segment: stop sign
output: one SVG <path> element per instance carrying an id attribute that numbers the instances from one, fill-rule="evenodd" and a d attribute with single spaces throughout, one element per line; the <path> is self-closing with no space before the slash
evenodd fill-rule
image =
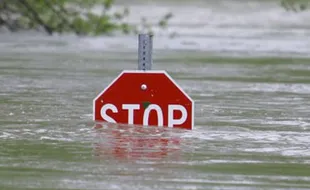
<path id="1" fill-rule="evenodd" d="M 188 129 L 192 129 L 194 124 L 194 102 L 174 81 L 165 71 L 123 71 L 115 80 L 96 97 L 93 101 L 94 120 L 99 121 L 125 124 L 129 124 L 149 126 L 156 126 L 175 127 Z"/>

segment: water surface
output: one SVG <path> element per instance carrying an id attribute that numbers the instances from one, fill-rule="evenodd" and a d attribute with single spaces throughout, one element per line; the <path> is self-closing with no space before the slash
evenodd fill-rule
<path id="1" fill-rule="evenodd" d="M 310 16 L 309 12 L 293 13 L 286 12 L 274 2 L 252 1 L 248 3 L 237 1 L 201 1 L 176 3 L 175 1 L 148 1 L 144 3 L 134 1 L 131 5 L 130 23 L 138 23 L 141 16 L 145 16 L 152 22 L 169 10 L 175 14 L 166 31 L 155 27 L 154 50 L 154 69 L 166 70 L 195 101 L 195 129 L 191 131 L 151 128 L 140 128 L 114 125 L 98 127 L 92 120 L 92 100 L 104 88 L 124 69 L 137 69 L 137 37 L 133 35 L 128 36 L 78 37 L 68 35 L 51 37 L 36 33 L 0 34 L 0 41 L 0 189 L 10 190 L 27 189 L 182 189 L 310 189 L 310 102 L 310 53 L 309 25 L 306 21 Z M 119 2 L 118 9 L 125 2 Z"/>

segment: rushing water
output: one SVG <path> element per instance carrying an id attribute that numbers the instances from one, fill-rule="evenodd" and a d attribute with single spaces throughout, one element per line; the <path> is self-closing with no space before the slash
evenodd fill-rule
<path id="1" fill-rule="evenodd" d="M 125 1 L 131 8 L 131 15 L 128 21 L 132 23 L 138 23 L 141 16 L 146 16 L 150 22 L 155 22 L 163 14 L 170 11 L 175 14 L 167 29 L 154 28 L 154 69 L 165 69 L 196 102 L 195 115 L 195 127 L 193 131 L 121 126 L 104 126 L 100 129 L 94 129 L 95 124 L 92 120 L 92 99 L 124 69 L 137 69 L 137 37 L 120 35 L 104 37 L 47 36 L 35 33 L 7 34 L 0 34 L 0 190 L 27 189 L 193 189 L 310 189 L 310 35 L 309 12 L 295 13 L 285 12 L 274 2 L 266 1 L 202 1 L 163 2 L 156 3 L 150 1 L 139 4 Z"/>

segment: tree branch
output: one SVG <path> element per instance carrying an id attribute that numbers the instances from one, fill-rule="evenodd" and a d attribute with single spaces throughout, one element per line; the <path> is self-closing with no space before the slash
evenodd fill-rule
<path id="1" fill-rule="evenodd" d="M 55 14 L 60 18 L 62 22 L 59 24 L 58 25 L 59 28 L 61 25 L 63 30 L 64 27 L 63 26 L 66 25 L 67 25 L 71 30 L 76 31 L 74 32 L 78 34 L 79 32 L 75 27 L 75 26 L 70 23 L 62 14 L 62 12 L 56 10 L 53 5 L 48 1 L 50 0 L 44 0 L 45 5 L 47 5 L 54 13 Z M 66 13 L 66 12 L 63 11 L 63 13 L 67 14 Z M 64 15 L 67 16 L 69 15 Z M 59 8 L 61 8 L 60 6 Z"/>
<path id="2" fill-rule="evenodd" d="M 37 20 L 35 21 L 37 22 L 42 26 L 49 35 L 53 35 L 52 34 L 54 30 L 53 28 L 49 26 L 45 23 L 44 22 L 40 17 L 38 13 L 28 4 L 27 0 L 19 0 L 18 2 L 24 6 L 25 8 L 29 10 L 29 11 L 32 15 L 33 19 Z"/>

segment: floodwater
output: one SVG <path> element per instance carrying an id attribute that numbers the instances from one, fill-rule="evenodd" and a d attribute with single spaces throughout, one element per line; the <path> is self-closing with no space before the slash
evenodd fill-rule
<path id="1" fill-rule="evenodd" d="M 175 14 L 167 29 L 154 28 L 154 70 L 166 70 L 176 81 L 195 101 L 195 126 L 193 131 L 153 128 L 143 128 L 113 125 L 109 126 L 96 124 L 92 120 L 92 100 L 102 90 L 124 69 L 137 69 L 137 35 L 124 36 L 120 35 L 97 37 L 86 37 L 80 38 L 70 35 L 51 37 L 36 33 L 0 34 L 0 190 L 81 189 L 85 190 L 106 189 L 181 189 L 221 189 L 225 190 L 246 189 L 310 189 L 310 33 L 309 12 L 295 13 L 285 12 L 276 2 L 266 1 L 225 1 L 181 1 L 177 3 L 173 1 L 145 1 L 142 5 L 135 1 L 125 2 L 131 7 L 131 15 L 127 20 L 132 23 L 138 23 L 141 16 L 147 17 L 150 22 L 154 22 L 163 14 L 170 11 Z"/>

